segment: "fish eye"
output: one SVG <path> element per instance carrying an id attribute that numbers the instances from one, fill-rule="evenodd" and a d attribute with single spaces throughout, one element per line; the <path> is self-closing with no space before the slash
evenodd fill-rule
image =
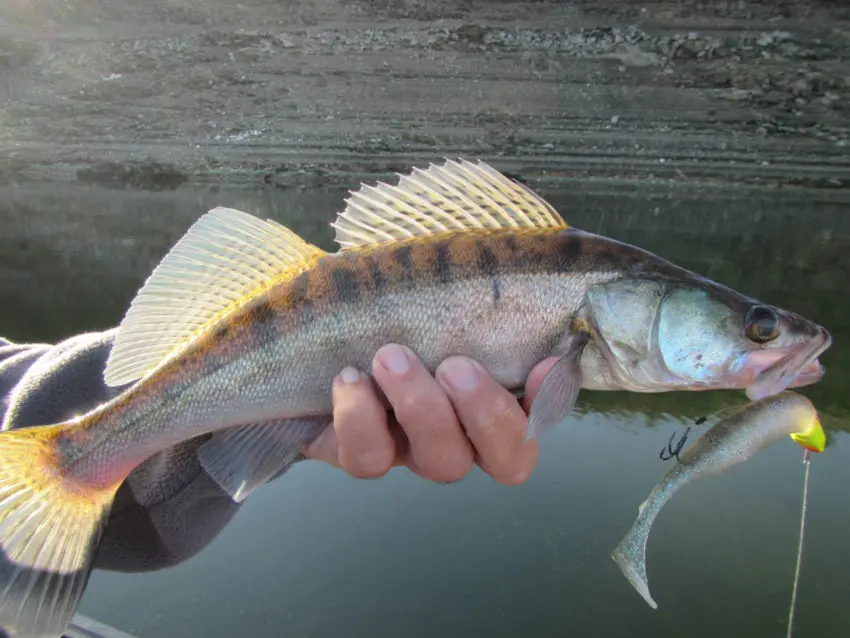
<path id="1" fill-rule="evenodd" d="M 775 312 L 769 308 L 762 306 L 754 306 L 748 311 L 745 321 L 745 333 L 748 339 L 757 343 L 766 343 L 776 338 L 779 334 L 779 320 Z"/>

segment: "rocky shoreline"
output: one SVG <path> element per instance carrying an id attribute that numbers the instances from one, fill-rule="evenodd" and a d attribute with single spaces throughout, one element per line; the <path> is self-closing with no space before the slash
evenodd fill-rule
<path id="1" fill-rule="evenodd" d="M 834 9 L 826 2 L 648 2 L 635 5 L 611 2 L 484 2 L 337 0 L 320 3 L 246 1 L 238 5 L 214 0 L 157 0 L 135 9 L 115 2 L 73 0 L 63 3 L 10 0 L 0 14 L 0 183 L 75 181 L 117 188 L 172 189 L 191 183 L 289 188 L 349 183 L 448 156 L 482 157 L 529 180 L 561 177 L 622 180 L 646 179 L 844 190 L 850 178 L 850 75 L 847 71 L 850 9 Z"/>

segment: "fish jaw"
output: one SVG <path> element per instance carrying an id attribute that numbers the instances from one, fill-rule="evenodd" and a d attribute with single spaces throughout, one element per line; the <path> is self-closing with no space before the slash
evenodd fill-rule
<path id="1" fill-rule="evenodd" d="M 794 380 L 789 384 L 789 388 L 803 387 L 815 384 L 821 380 L 825 375 L 825 367 L 818 361 L 813 361 L 805 366 L 794 378 Z"/>
<path id="2" fill-rule="evenodd" d="M 831 346 L 831 335 L 822 327 L 815 336 L 807 342 L 793 347 L 749 353 L 745 368 L 758 369 L 753 382 L 747 388 L 747 395 L 752 401 L 774 395 L 790 387 L 801 387 L 818 382 L 825 375 L 825 369 L 817 358 Z"/>
<path id="3" fill-rule="evenodd" d="M 754 401 L 776 395 L 786 389 L 810 386 L 820 381 L 825 375 L 825 367 L 818 361 L 813 361 L 805 365 L 793 378 L 788 384 L 772 391 L 759 391 L 757 385 L 754 390 L 749 390 L 756 384 L 761 373 L 782 358 L 784 352 L 776 351 L 755 353 L 759 355 L 752 360 L 744 356 L 746 371 L 742 368 L 737 372 L 728 374 L 727 381 L 720 385 L 695 386 L 682 388 L 670 387 L 671 390 L 680 389 L 698 391 L 720 389 L 745 390 L 749 398 Z M 671 380 L 672 385 L 676 380 Z"/>

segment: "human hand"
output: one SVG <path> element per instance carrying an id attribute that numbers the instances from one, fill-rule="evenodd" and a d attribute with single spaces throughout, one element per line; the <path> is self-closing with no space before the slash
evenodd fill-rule
<path id="1" fill-rule="evenodd" d="M 500 484 L 517 485 L 526 481 L 537 463 L 539 445 L 535 439 L 523 443 L 528 411 L 543 378 L 558 358 L 549 358 L 536 365 L 527 379 L 524 398 L 520 400 L 501 386 L 475 361 L 462 357 L 451 357 L 443 361 L 432 376 L 412 351 L 404 346 L 389 344 L 378 351 L 373 360 L 373 379 L 349 367 L 342 371 L 333 384 L 333 425 L 305 450 L 305 456 L 345 469 L 350 475 L 360 478 L 382 477 L 394 466 L 405 466 L 420 476 L 433 481 L 450 482 L 460 480 L 477 464 Z M 391 416 L 382 402 L 375 383 L 379 386 L 395 413 Z"/>

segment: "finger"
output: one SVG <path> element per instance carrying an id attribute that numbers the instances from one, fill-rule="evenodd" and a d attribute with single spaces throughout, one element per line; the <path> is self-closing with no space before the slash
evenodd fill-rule
<path id="1" fill-rule="evenodd" d="M 331 426 L 326 428 L 303 452 L 305 458 L 324 462 L 338 468 L 342 468 L 338 454 L 338 440 L 335 429 Z M 396 451 L 393 466 L 405 466 L 407 463 L 406 459 L 409 443 L 403 431 L 391 415 L 387 415 L 390 432 L 394 441 Z"/>
<path id="2" fill-rule="evenodd" d="M 373 376 L 392 406 L 397 420 L 409 442 L 408 466 L 419 475 L 434 481 L 449 482 L 459 480 L 469 472 L 473 464 L 474 456 L 472 448 L 444 391 L 410 349 L 396 344 L 390 344 L 380 349 L 373 360 Z"/>
<path id="3" fill-rule="evenodd" d="M 477 453 L 479 465 L 498 482 L 513 485 L 522 483 L 527 480 L 536 464 L 538 455 L 538 444 L 533 440 L 522 444 L 528 417 L 519 402 L 510 392 L 498 384 L 479 363 L 464 357 L 450 357 L 439 366 L 436 373 L 437 380 L 445 389 Z"/>
<path id="4" fill-rule="evenodd" d="M 339 468 L 342 468 L 338 454 L 338 441 L 335 429 L 332 426 L 327 428 L 303 451 L 303 455 L 307 458 L 324 462 Z"/>
<path id="5" fill-rule="evenodd" d="M 339 465 L 355 478 L 375 478 L 385 475 L 392 466 L 396 455 L 394 440 L 389 431 L 387 423 L 387 414 L 379 399 L 374 386 L 369 378 L 353 368 L 346 368 L 335 379 L 332 386 L 333 402 L 333 428 L 337 441 L 337 456 Z"/>

